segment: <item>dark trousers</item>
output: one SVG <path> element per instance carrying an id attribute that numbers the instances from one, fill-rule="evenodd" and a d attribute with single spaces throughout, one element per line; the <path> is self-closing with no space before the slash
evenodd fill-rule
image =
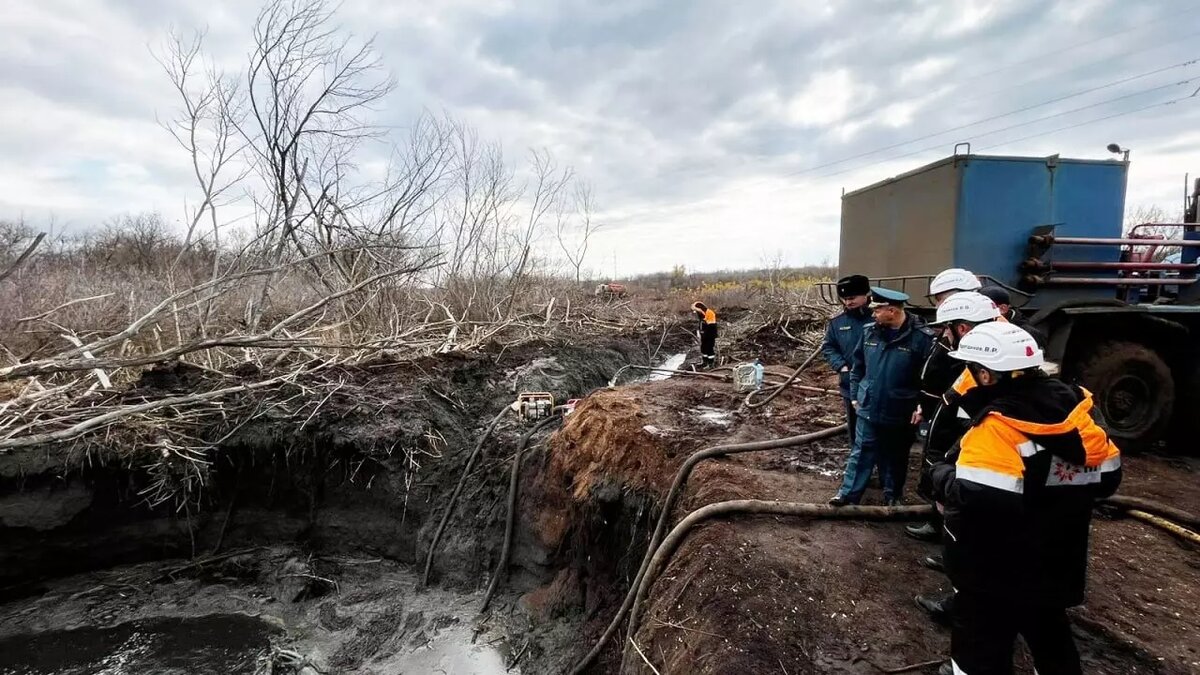
<path id="1" fill-rule="evenodd" d="M 717 328 L 717 324 L 704 324 L 701 329 L 700 334 L 700 351 L 703 361 L 707 363 L 715 362 L 716 350 Z"/>
<path id="2" fill-rule="evenodd" d="M 848 435 L 851 447 L 853 447 L 855 441 L 856 435 L 857 415 L 856 410 L 852 404 L 852 399 L 845 397 L 843 399 L 848 430 Z"/>
<path id="3" fill-rule="evenodd" d="M 851 503 L 858 504 L 865 491 L 873 469 L 878 465 L 883 486 L 885 500 L 900 499 L 907 473 L 908 454 L 914 439 L 915 430 L 912 425 L 878 425 L 858 416 L 855 437 L 847 462 L 843 482 L 838 494 Z"/>
<path id="4" fill-rule="evenodd" d="M 996 596 L 960 592 L 955 595 L 952 613 L 951 655 L 956 675 L 1011 675 L 1015 639 L 1019 635 L 1023 637 L 1033 657 L 1036 671 L 1044 675 L 1081 675 L 1082 671 L 1078 654 L 1071 631 L 1069 620 L 1063 608 L 1043 605 Z"/>

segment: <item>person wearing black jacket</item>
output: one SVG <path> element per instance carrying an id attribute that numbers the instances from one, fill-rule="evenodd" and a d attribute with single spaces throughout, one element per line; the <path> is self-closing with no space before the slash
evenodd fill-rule
<path id="1" fill-rule="evenodd" d="M 923 451 L 924 459 L 921 476 L 917 489 L 919 495 L 929 499 L 928 468 L 940 460 L 965 429 L 952 410 L 943 411 L 945 402 L 944 397 L 963 371 L 963 364 L 948 356 L 957 339 L 976 323 L 993 320 L 1000 314 L 996 306 L 987 307 L 988 300 L 973 291 L 951 291 L 938 294 L 937 319 L 932 326 L 940 326 L 940 334 L 921 371 L 921 400 L 920 407 L 923 419 L 929 421 Z M 906 526 L 906 533 L 919 540 L 935 542 L 941 539 L 941 519 L 936 515 L 928 522 Z M 934 569 L 941 569 L 937 558 L 928 558 L 922 563 Z M 943 311 L 949 299 L 957 299 L 950 306 L 948 311 Z M 977 281 L 970 273 L 964 279 Z M 949 276 L 944 272 L 938 278 Z M 958 285 L 967 285 L 960 280 Z"/>
<path id="2" fill-rule="evenodd" d="M 836 286 L 837 294 L 845 310 L 828 322 L 821 350 L 823 356 L 828 364 L 839 376 L 839 390 L 843 399 L 850 444 L 854 444 L 857 418 L 850 389 L 851 370 L 855 351 L 861 341 L 865 326 L 873 322 L 872 310 L 868 306 L 871 291 L 869 279 L 862 275 L 849 275 L 838 280 Z"/>
<path id="3" fill-rule="evenodd" d="M 922 374 L 923 402 L 933 401 L 930 423 L 924 446 L 922 469 L 917 489 L 919 495 L 932 502 L 931 470 L 947 453 L 970 426 L 970 421 L 957 404 L 957 399 L 976 384 L 965 371 L 963 362 L 949 356 L 963 337 L 976 327 L 989 322 L 1003 320 L 995 303 L 980 293 L 969 291 L 952 294 L 938 306 L 936 321 L 930 325 L 943 332 Z M 915 597 L 915 602 L 936 620 L 946 622 L 952 610 L 953 594 L 931 596 L 922 594 Z M 906 526 L 906 532 L 915 538 L 930 541 L 941 541 L 943 532 L 941 516 L 935 513 L 929 522 Z M 937 571 L 944 571 L 942 555 L 935 554 L 921 558 L 921 565 Z M 940 356 L 947 372 L 932 373 L 931 363 Z"/>
<path id="4" fill-rule="evenodd" d="M 1121 481 L 1121 453 L 1092 418 L 1091 393 L 1044 375 L 1042 351 L 1028 332 L 1005 321 L 981 325 L 962 338 L 951 357 L 964 362 L 976 385 L 959 398 L 958 404 L 972 418 L 969 430 L 932 472 L 933 495 L 944 517 L 947 535 L 946 566 L 955 591 L 950 662 L 942 666 L 938 675 L 990 675 L 1011 673 L 1014 643 L 1018 634 L 1024 638 L 1040 674 L 1071 675 L 1083 673 L 1065 610 L 1084 601 L 1090 522 L 1094 500 L 1112 495 Z"/>
<path id="5" fill-rule="evenodd" d="M 1044 331 L 1030 324 L 1022 311 L 1012 306 L 1010 293 L 1005 288 L 993 285 L 981 288 L 978 292 L 993 300 L 997 306 L 1002 317 L 1007 321 L 1024 329 L 1033 337 L 1040 347 L 1045 348 L 1046 344 L 1046 337 Z"/>

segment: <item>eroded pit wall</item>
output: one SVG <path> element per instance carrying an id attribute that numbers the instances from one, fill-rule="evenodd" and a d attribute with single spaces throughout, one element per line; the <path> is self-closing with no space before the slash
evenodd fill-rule
<path id="1" fill-rule="evenodd" d="M 346 375 L 387 406 L 365 406 L 353 396 L 332 399 L 302 431 L 294 420 L 265 418 L 239 431 L 208 456 L 213 465 L 199 498 L 185 507 L 170 502 L 150 509 L 143 496 L 151 480 L 135 453 L 92 453 L 85 459 L 70 447 L 36 448 L 0 456 L 0 587 L 19 593 L 41 579 L 131 562 L 206 554 L 220 542 L 222 550 L 281 542 L 301 542 L 320 551 L 362 551 L 413 564 L 423 557 L 446 500 L 483 424 L 524 390 L 550 391 L 561 401 L 604 385 L 620 366 L 646 357 L 638 336 L 616 336 L 603 345 L 537 343 L 475 355 L 442 355 L 414 367 L 399 365 L 367 369 Z M 434 567 L 436 583 L 475 585 L 488 576 L 502 539 L 508 466 L 504 463 L 523 427 L 514 419 L 505 421 L 487 447 L 441 543 Z M 514 559 L 528 558 L 532 569 L 547 555 L 521 540 Z"/>

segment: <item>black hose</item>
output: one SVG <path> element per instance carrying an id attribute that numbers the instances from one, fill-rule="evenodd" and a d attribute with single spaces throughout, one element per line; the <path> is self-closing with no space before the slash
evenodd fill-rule
<path id="1" fill-rule="evenodd" d="M 422 579 L 422 586 L 428 585 L 434 554 L 446 526 L 467 479 L 484 444 L 502 418 L 510 409 L 506 406 L 493 418 L 480 437 L 468 459 L 457 484 L 450 498 L 445 511 L 435 532 L 427 554 Z"/>
<path id="2" fill-rule="evenodd" d="M 540 421 L 522 435 L 519 442 L 514 456 L 510 473 L 509 492 L 504 539 L 499 560 L 484 597 L 480 612 L 486 611 L 502 577 L 506 575 L 510 554 L 519 489 L 519 478 L 523 453 L 533 435 L 552 423 L 562 419 L 556 415 Z"/>
<path id="3" fill-rule="evenodd" d="M 652 537 L 637 574 L 620 608 L 598 641 L 572 670 L 572 675 L 578 675 L 586 670 L 597 657 L 615 633 L 633 605 L 639 587 L 655 552 L 662 540 L 674 504 L 695 466 L 703 460 L 738 453 L 794 447 L 838 435 L 846 431 L 847 425 L 838 426 L 807 434 L 757 442 L 719 445 L 703 449 L 691 455 L 680 467 L 666 496 Z"/>
<path id="4" fill-rule="evenodd" d="M 1200 518 L 1194 514 L 1152 500 L 1131 496 L 1116 495 L 1100 500 L 1100 504 L 1126 510 L 1135 509 L 1150 513 L 1175 522 L 1195 530 L 1200 530 Z"/>
<path id="5" fill-rule="evenodd" d="M 749 393 L 745 400 L 745 406 L 752 409 L 764 406 L 776 397 L 792 383 L 800 374 L 816 357 L 820 353 L 822 345 L 818 344 L 808 356 L 793 372 L 784 383 L 773 388 L 768 396 L 760 402 L 753 402 L 754 396 L 766 390 L 761 390 Z"/>
<path id="6" fill-rule="evenodd" d="M 874 506 L 850 506 L 836 507 L 824 504 L 801 503 L 759 500 L 730 500 L 707 505 L 691 512 L 674 527 L 654 552 L 646 573 L 638 584 L 636 596 L 630 615 L 629 636 L 636 634 L 639 608 L 653 583 L 669 561 L 690 530 L 698 524 L 711 518 L 738 513 L 768 514 L 828 519 L 883 520 L 913 520 L 930 517 L 935 509 L 930 505 L 896 506 L 892 507 Z"/>

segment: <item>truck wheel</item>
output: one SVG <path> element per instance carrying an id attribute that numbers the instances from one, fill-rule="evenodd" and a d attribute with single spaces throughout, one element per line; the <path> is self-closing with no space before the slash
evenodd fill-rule
<path id="1" fill-rule="evenodd" d="M 1149 445 L 1161 439 L 1169 426 L 1175 401 L 1175 387 L 1170 369 L 1160 356 L 1145 346 L 1134 342 L 1111 341 L 1098 344 L 1079 364 L 1076 374 L 1082 385 L 1092 391 L 1099 416 L 1110 435 L 1116 439 L 1136 442 L 1140 445 Z"/>

